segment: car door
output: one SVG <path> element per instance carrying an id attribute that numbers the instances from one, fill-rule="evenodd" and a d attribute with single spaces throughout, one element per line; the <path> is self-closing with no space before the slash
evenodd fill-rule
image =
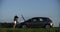
<path id="1" fill-rule="evenodd" d="M 41 18 L 39 18 L 38 27 L 42 27 L 44 23 L 43 24 L 44 20 Z"/>
<path id="2" fill-rule="evenodd" d="M 38 27 L 38 18 L 35 18 L 31 20 L 31 27 Z"/>
<path id="3" fill-rule="evenodd" d="M 35 25 L 33 26 L 38 27 L 42 27 L 44 23 L 44 22 L 43 18 L 37 18 L 37 21 L 34 22 Z"/>
<path id="4" fill-rule="evenodd" d="M 46 23 L 46 19 L 44 18 L 39 18 L 38 26 L 40 27 L 44 27 L 45 23 Z"/>

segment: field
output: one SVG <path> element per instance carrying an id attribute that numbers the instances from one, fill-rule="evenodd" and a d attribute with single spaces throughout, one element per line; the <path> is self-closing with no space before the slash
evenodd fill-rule
<path id="1" fill-rule="evenodd" d="M 17 29 L 11 28 L 0 28 L 0 32 L 60 32 L 60 28 L 51 28 L 47 29 L 43 28 L 23 28 L 25 29 L 21 28 L 15 28 Z"/>
<path id="2" fill-rule="evenodd" d="M 0 23 L 0 32 L 60 32 L 60 28 L 55 28 L 57 27 L 53 28 L 48 28 L 50 29 L 42 28 L 23 28 L 25 29 L 21 28 L 15 28 L 17 29 L 12 28 L 13 24 L 11 23 Z"/>

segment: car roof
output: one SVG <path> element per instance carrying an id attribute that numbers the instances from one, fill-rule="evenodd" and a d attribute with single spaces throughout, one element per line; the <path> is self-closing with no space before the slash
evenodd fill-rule
<path id="1" fill-rule="evenodd" d="M 28 20 L 33 19 L 43 18 L 44 19 L 50 19 L 47 17 L 32 17 L 34 18 L 29 18 Z M 26 20 L 26 21 L 27 21 L 27 20 Z"/>
<path id="2" fill-rule="evenodd" d="M 31 19 L 36 18 L 49 18 L 47 17 L 34 17 Z"/>
<path id="3" fill-rule="evenodd" d="M 26 21 L 30 20 L 31 19 L 38 19 L 38 18 L 49 19 L 48 17 L 32 17 L 34 18 L 30 18 L 27 20 Z"/>

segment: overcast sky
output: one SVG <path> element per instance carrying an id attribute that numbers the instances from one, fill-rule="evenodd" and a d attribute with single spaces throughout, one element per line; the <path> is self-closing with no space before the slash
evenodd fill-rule
<path id="1" fill-rule="evenodd" d="M 27 19 L 33 17 L 47 17 L 51 18 L 54 24 L 54 26 L 58 26 L 59 20 L 60 22 L 60 17 L 58 16 L 60 16 L 59 12 L 60 12 L 59 8 L 60 6 L 59 7 L 60 1 L 58 0 L 0 0 L 0 22 L 13 22 L 13 19 L 15 15 L 18 15 L 19 17 L 19 23 L 22 19 L 21 18 L 21 14 L 23 14 L 26 20 Z"/>

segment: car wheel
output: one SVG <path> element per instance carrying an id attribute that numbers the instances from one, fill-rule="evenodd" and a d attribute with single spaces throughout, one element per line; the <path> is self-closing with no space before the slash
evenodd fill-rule
<path id="1" fill-rule="evenodd" d="M 22 25 L 22 28 L 27 28 L 27 26 L 26 25 Z"/>
<path id="2" fill-rule="evenodd" d="M 50 26 L 48 25 L 46 25 L 45 28 L 50 28 Z"/>

